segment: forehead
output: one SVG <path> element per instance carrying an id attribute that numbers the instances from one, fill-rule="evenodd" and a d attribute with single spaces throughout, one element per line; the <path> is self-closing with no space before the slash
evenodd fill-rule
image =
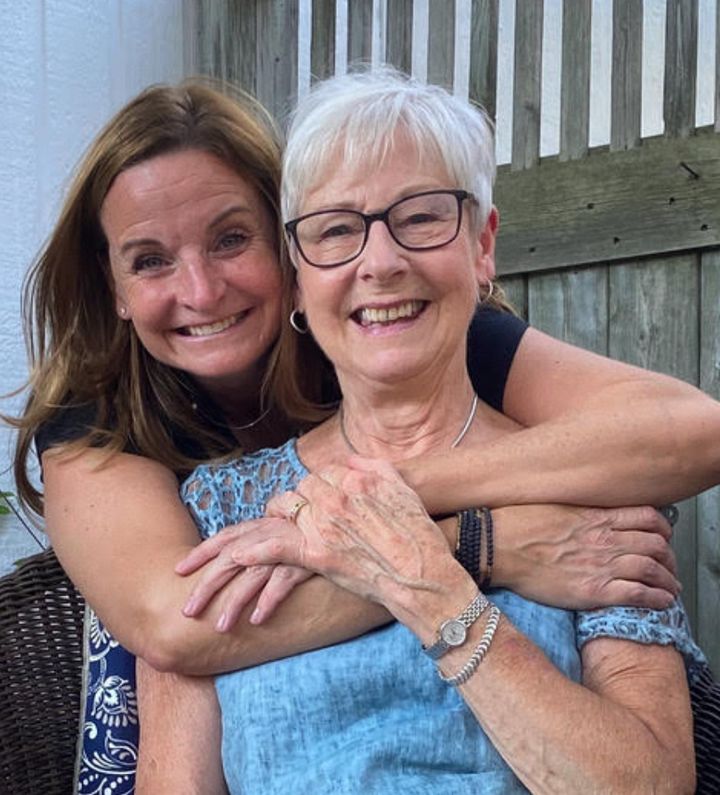
<path id="1" fill-rule="evenodd" d="M 214 155 L 196 150 L 184 150 L 150 158 L 120 173 L 111 186 L 102 205 L 100 214 L 103 227 L 120 222 L 132 222 L 134 218 L 148 218 L 175 213 L 193 213 L 204 205 L 218 204 L 231 198 L 255 209 L 260 204 L 258 191 L 232 167 Z"/>
<path id="2" fill-rule="evenodd" d="M 375 147 L 369 152 L 355 151 L 342 142 L 336 146 L 302 197 L 301 212 L 308 212 L 332 206 L 378 209 L 405 194 L 440 187 L 455 187 L 442 158 L 429 145 L 421 151 L 413 140 L 404 132 L 396 131 L 390 143 L 383 147 Z"/>

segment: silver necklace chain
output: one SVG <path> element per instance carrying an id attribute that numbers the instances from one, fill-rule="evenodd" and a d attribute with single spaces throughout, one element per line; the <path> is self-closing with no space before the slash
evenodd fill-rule
<path id="1" fill-rule="evenodd" d="M 461 429 L 456 437 L 450 445 L 450 449 L 456 448 L 464 438 L 468 432 L 475 416 L 478 403 L 478 395 L 474 394 L 469 413 Z M 341 435 L 345 443 L 352 453 L 357 455 L 361 455 L 357 449 L 350 440 L 347 434 L 345 423 L 344 407 L 341 403 L 339 411 L 339 422 Z"/>
<path id="2" fill-rule="evenodd" d="M 269 414 L 272 407 L 268 405 L 254 420 L 242 425 L 233 425 L 227 422 L 227 428 L 233 431 L 241 431 L 248 430 L 260 424 Z M 194 412 L 198 412 L 199 407 L 197 402 L 193 401 L 190 406 Z"/>

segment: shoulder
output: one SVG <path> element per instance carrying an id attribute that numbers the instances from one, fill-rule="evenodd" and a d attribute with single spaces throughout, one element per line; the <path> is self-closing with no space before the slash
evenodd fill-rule
<path id="1" fill-rule="evenodd" d="M 509 371 L 520 342 L 528 327 L 526 322 L 509 312 L 482 305 L 474 314 L 468 332 L 467 357 L 468 370 L 479 397 L 498 411 L 502 411 L 503 398 Z"/>
<path id="2" fill-rule="evenodd" d="M 97 408 L 93 402 L 79 405 L 66 405 L 58 407 L 52 416 L 40 426 L 35 436 L 35 441 L 38 457 L 49 448 L 79 439 L 88 434 L 92 429 L 96 420 Z"/>
<path id="3" fill-rule="evenodd" d="M 264 449 L 226 462 L 205 464 L 195 469 L 181 486 L 181 497 L 191 510 L 203 534 L 209 536 L 228 525 L 262 516 L 265 504 L 275 494 L 293 488 L 301 478 L 309 474 L 297 456 L 296 439 L 291 439 L 280 447 Z"/>

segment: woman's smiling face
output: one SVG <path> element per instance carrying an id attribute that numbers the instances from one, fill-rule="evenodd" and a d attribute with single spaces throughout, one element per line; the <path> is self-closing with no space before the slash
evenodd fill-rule
<path id="1" fill-rule="evenodd" d="M 386 384 L 438 375 L 452 362 L 465 368 L 465 340 L 469 322 L 477 303 L 479 286 L 494 275 L 494 244 L 496 217 L 494 213 L 483 229 L 474 231 L 465 201 L 459 236 L 443 247 L 425 251 L 409 251 L 396 244 L 383 222 L 373 222 L 365 248 L 357 258 L 336 268 L 322 269 L 309 265 L 295 252 L 298 265 L 298 305 L 306 314 L 314 336 L 336 368 L 341 381 L 348 375 Z M 336 158 L 324 172 L 327 177 L 305 195 L 300 214 L 337 208 L 352 209 L 367 213 L 380 212 L 399 199 L 419 192 L 467 187 L 453 184 L 441 164 L 420 160 L 411 143 L 399 134 L 382 164 L 368 171 L 346 166 Z"/>
<path id="2" fill-rule="evenodd" d="M 273 219 L 260 195 L 244 178 L 213 155 L 198 150 L 185 150 L 149 159 L 119 174 L 102 204 L 101 223 L 108 242 L 110 265 L 119 316 L 132 322 L 139 339 L 151 355 L 168 366 L 187 372 L 212 393 L 213 389 L 255 387 L 259 372 L 258 363 L 277 337 L 281 306 L 281 281 Z"/>

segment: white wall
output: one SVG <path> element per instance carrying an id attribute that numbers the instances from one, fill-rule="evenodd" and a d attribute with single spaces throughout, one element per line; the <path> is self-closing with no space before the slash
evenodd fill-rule
<path id="1" fill-rule="evenodd" d="M 23 278 L 57 213 L 69 174 L 88 143 L 111 114 L 148 83 L 176 81 L 183 77 L 183 0 L 0 0 L 0 242 L 0 395 L 20 387 L 27 375 L 25 351 L 22 340 L 19 297 Z M 0 575 L 11 569 L 14 561 L 39 549 L 18 522 L 0 515 Z M 15 492 L 11 471 L 13 434 L 4 428 L 0 432 L 0 490 Z M 0 403 L 3 413 L 20 410 L 21 398 Z"/>

